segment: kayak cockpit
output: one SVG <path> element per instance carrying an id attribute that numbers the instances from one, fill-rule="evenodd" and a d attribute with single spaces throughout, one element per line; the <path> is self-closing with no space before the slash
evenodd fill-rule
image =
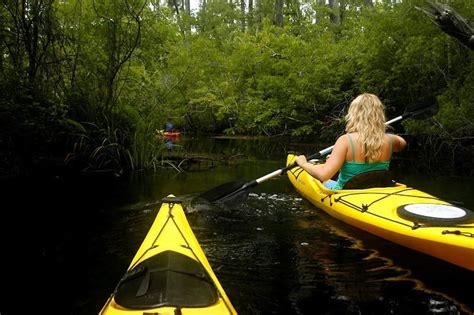
<path id="1" fill-rule="evenodd" d="M 170 306 L 176 306 L 181 308 L 188 307 L 202 307 L 209 306 L 217 302 L 218 298 L 218 292 L 211 278 L 201 264 L 197 261 L 187 256 L 174 251 L 168 250 L 143 261 L 128 272 L 124 276 L 117 286 L 115 294 L 115 302 L 123 307 L 131 309 L 146 309 Z"/>
<path id="2" fill-rule="evenodd" d="M 343 189 L 363 189 L 379 187 L 392 187 L 396 185 L 392 172 L 388 170 L 374 170 L 355 175 L 345 184 Z"/>

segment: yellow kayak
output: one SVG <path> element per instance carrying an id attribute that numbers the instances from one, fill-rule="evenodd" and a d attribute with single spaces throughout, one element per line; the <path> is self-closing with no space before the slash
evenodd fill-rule
<path id="1" fill-rule="evenodd" d="M 397 183 L 391 187 L 383 187 L 359 189 L 329 190 L 322 183 L 300 168 L 296 167 L 286 172 L 290 181 L 301 195 L 313 204 L 339 220 L 395 243 L 438 258 L 469 270 L 474 271 L 474 214 L 469 210 L 461 208 L 421 191 L 408 187 L 403 184 Z M 294 163 L 297 156 L 289 154 L 287 158 L 287 165 Z"/>
<path id="2" fill-rule="evenodd" d="M 187 220 L 179 199 L 171 195 L 165 198 L 154 222 L 131 263 L 127 271 L 118 284 L 115 290 L 99 313 L 103 315 L 122 314 L 150 314 L 171 315 L 204 314 L 209 315 L 238 314 L 234 308 L 214 273 Z"/>

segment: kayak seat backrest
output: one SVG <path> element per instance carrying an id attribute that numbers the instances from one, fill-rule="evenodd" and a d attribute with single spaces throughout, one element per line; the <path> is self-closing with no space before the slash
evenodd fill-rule
<path id="1" fill-rule="evenodd" d="M 174 251 L 165 251 L 142 262 L 129 271 L 125 275 L 118 284 L 115 294 L 115 302 L 126 308 L 133 309 L 148 309 L 168 306 L 191 307 L 205 307 L 216 303 L 218 299 L 218 292 L 212 280 L 202 265 L 195 260 Z"/>
<path id="2" fill-rule="evenodd" d="M 365 172 L 357 175 L 353 177 L 344 185 L 343 189 L 364 189 L 378 187 L 392 187 L 396 185 L 396 183 L 393 179 L 393 175 L 391 171 L 385 170 L 375 170 L 373 171 Z"/>

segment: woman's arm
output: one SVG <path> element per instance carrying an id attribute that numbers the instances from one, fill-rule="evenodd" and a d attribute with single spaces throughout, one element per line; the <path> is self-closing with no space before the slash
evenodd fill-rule
<path id="1" fill-rule="evenodd" d="M 400 136 L 396 135 L 392 135 L 394 138 L 394 142 L 393 151 L 395 152 L 399 152 L 405 149 L 405 148 L 407 144 L 405 140 Z"/>
<path id="2" fill-rule="evenodd" d="M 348 145 L 347 140 L 347 136 L 343 134 L 336 142 L 331 154 L 324 164 L 318 164 L 316 165 L 309 163 L 304 155 L 297 156 L 296 163 L 311 175 L 316 178 L 322 182 L 332 178 L 341 168 L 346 158 L 347 151 Z"/>

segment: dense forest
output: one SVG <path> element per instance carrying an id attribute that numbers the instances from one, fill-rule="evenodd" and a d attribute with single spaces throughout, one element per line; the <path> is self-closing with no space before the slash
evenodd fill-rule
<path id="1" fill-rule="evenodd" d="M 379 95 L 387 107 L 387 116 L 397 115 L 424 99 L 436 98 L 440 107 L 439 113 L 429 121 L 404 121 L 405 132 L 418 138 L 428 158 L 443 156 L 443 164 L 472 173 L 474 156 L 474 55 L 471 49 L 454 37 L 443 32 L 422 10 L 430 3 L 419 0 L 390 1 L 356 0 L 201 0 L 198 9 L 191 9 L 189 0 L 170 0 L 166 3 L 152 0 L 21 0 L 4 0 L 0 7 L 0 175 L 24 175 L 41 163 L 58 160 L 76 169 L 146 169 L 157 164 L 163 151 L 163 144 L 156 140 L 156 130 L 171 120 L 180 131 L 230 135 L 297 136 L 326 137 L 332 140 L 343 131 L 343 114 L 351 99 L 361 92 L 371 92 Z M 474 21 L 474 5 L 472 1 L 452 0 L 446 2 L 468 21 Z"/>

